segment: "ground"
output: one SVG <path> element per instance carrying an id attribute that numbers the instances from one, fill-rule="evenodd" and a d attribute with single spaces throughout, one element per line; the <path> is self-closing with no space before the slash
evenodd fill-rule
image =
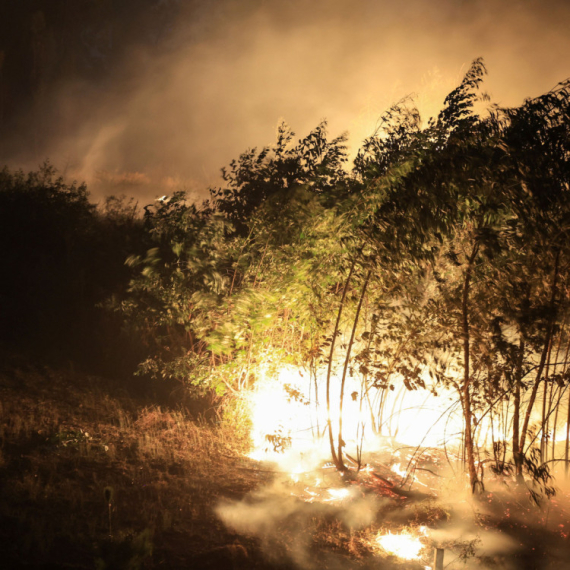
<path id="1" fill-rule="evenodd" d="M 373 532 L 427 524 L 446 533 L 458 523 L 451 498 L 439 503 L 423 494 L 416 497 L 388 497 L 382 489 L 359 483 L 349 503 L 319 504 L 306 502 L 306 485 L 298 486 L 245 456 L 247 441 L 239 425 L 214 414 L 207 420 L 172 401 L 159 404 L 151 394 L 134 397 L 133 383 L 95 377 L 68 366 L 52 368 L 26 358 L 3 355 L 0 371 L 0 536 L 3 569 L 67 568 L 72 569 L 236 569 L 343 568 L 424 569 L 423 562 L 405 562 L 378 552 L 369 539 Z M 570 569 L 567 512 L 563 493 L 545 508 L 532 507 L 524 497 L 496 491 L 486 494 L 475 517 L 478 533 L 509 537 L 512 549 L 490 556 L 476 552 L 476 542 L 450 545 L 447 552 L 449 567 Z M 344 483 L 354 489 L 356 482 Z"/>
<path id="2" fill-rule="evenodd" d="M 223 430 L 193 419 L 181 409 L 156 406 L 143 398 L 135 399 L 108 380 L 87 375 L 69 368 L 56 370 L 21 359 L 7 363 L 5 359 L 0 375 L 0 539 L 2 546 L 2 568 L 128 568 L 162 567 L 171 569 L 195 567 L 205 568 L 264 567 L 253 541 L 228 531 L 211 509 L 221 497 L 241 497 L 254 488 L 267 476 L 235 450 Z"/>

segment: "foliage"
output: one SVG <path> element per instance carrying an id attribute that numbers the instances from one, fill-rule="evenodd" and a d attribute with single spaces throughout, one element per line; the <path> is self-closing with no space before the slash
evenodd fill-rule
<path id="1" fill-rule="evenodd" d="M 426 388 L 426 378 L 455 389 L 464 418 L 467 465 L 473 489 L 482 487 L 475 444 L 481 421 L 501 402 L 512 406 L 512 452 L 520 476 L 538 386 L 548 381 L 553 340 L 563 341 L 567 306 L 569 194 L 569 83 L 511 110 L 491 106 L 482 116 L 474 108 L 488 98 L 478 93 L 486 71 L 482 59 L 475 60 L 458 87 L 449 94 L 439 115 L 424 123 L 410 98 L 399 102 L 385 114 L 376 133 L 364 142 L 351 171 L 345 170 L 346 155 L 343 136 L 328 142 L 324 123 L 295 145 L 289 127 L 280 124 L 275 145 L 245 152 L 223 172 L 225 186 L 211 190 L 211 200 L 200 206 L 186 204 L 181 193 L 146 209 L 146 226 L 155 248 L 130 261 L 141 268 L 125 307 L 156 342 L 157 351 L 143 369 L 221 392 L 247 388 L 260 372 L 290 361 L 316 371 L 328 368 L 327 394 L 334 373 L 362 378 L 361 398 L 368 401 L 374 429 L 381 432 L 384 394 L 401 383 L 409 390 Z M 333 457 L 342 469 L 342 427 L 336 443 L 329 423 Z"/>
<path id="2" fill-rule="evenodd" d="M 5 168 L 0 172 L 0 239 L 4 245 L 0 253 L 0 267 L 7 278 L 0 281 L 0 299 L 3 309 L 0 330 L 0 340 L 59 358 L 81 358 L 93 349 L 97 364 L 114 354 L 113 366 L 120 368 L 119 357 L 114 350 L 118 349 L 119 323 L 113 321 L 95 306 L 111 295 L 123 295 L 131 275 L 123 264 L 128 251 L 146 249 L 145 237 L 134 204 L 119 198 L 109 198 L 104 209 L 99 211 L 91 202 L 85 185 L 67 182 L 47 163 L 38 170 L 25 175 L 22 171 L 13 172 Z M 121 343 L 122 353 L 129 353 L 125 342 Z M 114 335 L 115 341 L 110 345 L 108 338 Z"/>
<path id="3" fill-rule="evenodd" d="M 337 242 L 343 231 L 343 218 L 323 204 L 325 190 L 342 176 L 337 172 L 343 155 L 342 138 L 328 143 L 322 126 L 295 147 L 287 148 L 293 134 L 281 126 L 276 147 L 247 153 L 224 175 L 229 187 L 214 193 L 214 207 L 207 202 L 200 207 L 186 203 L 183 194 L 177 194 L 146 209 L 145 224 L 155 246 L 145 256 L 131 257 L 129 264 L 142 267 L 141 276 L 132 282 L 130 299 L 122 307 L 140 323 L 156 346 L 155 356 L 144 364 L 144 370 L 166 377 L 186 379 L 194 386 L 212 388 L 220 393 L 248 384 L 254 367 L 267 353 L 267 336 L 271 336 L 274 345 L 282 345 L 280 360 L 302 357 L 303 350 L 291 355 L 290 342 L 300 342 L 307 352 L 310 331 L 315 331 L 323 310 L 322 305 L 330 302 L 326 291 L 336 283 L 334 268 L 343 255 L 343 246 Z"/>
<path id="4" fill-rule="evenodd" d="M 119 321 L 95 316 L 103 301 L 121 313 L 130 338 L 141 339 L 146 348 L 139 371 L 157 378 L 173 380 L 223 402 L 223 395 L 239 393 L 290 363 L 305 369 L 317 390 L 317 375 L 326 376 L 328 418 L 338 405 L 339 426 L 328 424 L 333 460 L 343 470 L 342 415 L 346 378 L 359 380 L 361 388 L 350 395 L 366 409 L 374 431 L 381 434 L 386 424 L 385 402 L 390 391 L 451 388 L 463 415 L 466 465 L 473 488 L 482 489 L 483 463 L 479 462 L 477 440 L 485 420 L 496 418 L 501 405 L 508 410 L 502 433 L 492 440 L 499 467 L 511 453 L 516 477 L 535 473 L 546 486 L 548 472 L 541 471 L 549 456 L 549 431 L 560 423 L 558 413 L 568 388 L 570 340 L 568 331 L 570 244 L 570 97 L 569 82 L 512 110 L 491 106 L 481 113 L 476 112 L 488 99 L 479 92 L 487 70 L 479 58 L 445 100 L 439 116 L 424 121 L 409 97 L 387 110 L 377 131 L 364 142 L 349 170 L 344 136 L 329 139 L 324 121 L 300 141 L 284 123 L 279 125 L 275 144 L 247 151 L 223 170 L 223 184 L 202 204 L 191 204 L 181 192 L 146 205 L 142 218 L 134 202 L 112 197 L 98 210 L 89 201 L 86 187 L 60 179 L 49 165 L 32 174 L 0 172 L 0 238 L 10 246 L 1 251 L 0 264 L 11 278 L 0 283 L 0 298 L 6 307 L 3 337 L 34 343 L 48 339 L 59 346 L 120 338 Z M 541 461 L 531 456 L 535 437 L 540 437 Z M 336 383 L 341 394 L 338 403 L 330 400 L 331 386 Z M 543 405 L 540 425 L 533 425 L 539 403 Z"/>
<path id="5" fill-rule="evenodd" d="M 225 187 L 211 189 L 212 202 L 216 210 L 228 216 L 237 225 L 238 230 L 245 231 L 253 214 L 258 207 L 269 198 L 273 199 L 275 206 L 286 204 L 289 194 L 296 188 L 303 187 L 330 198 L 331 194 L 338 193 L 348 177 L 342 165 L 347 161 L 345 142 L 346 136 L 341 136 L 329 142 L 327 138 L 326 122 L 322 122 L 306 137 L 293 146 L 294 134 L 284 122 L 279 125 L 277 131 L 277 140 L 275 145 L 262 148 L 259 152 L 254 148 L 242 154 L 239 159 L 231 162 L 229 169 L 221 169 Z"/>

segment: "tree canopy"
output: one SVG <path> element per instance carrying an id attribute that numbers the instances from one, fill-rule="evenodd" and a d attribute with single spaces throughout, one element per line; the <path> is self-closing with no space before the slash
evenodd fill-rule
<path id="1" fill-rule="evenodd" d="M 349 166 L 345 135 L 330 139 L 325 121 L 299 141 L 285 123 L 279 126 L 275 144 L 246 151 L 223 171 L 223 181 L 202 204 L 191 203 L 181 191 L 147 205 L 141 218 L 134 203 L 111 197 L 99 210 L 90 203 L 85 186 L 65 183 L 48 165 L 30 176 L 5 170 L 0 173 L 0 236 L 5 244 L 0 263 L 11 279 L 0 282 L 0 296 L 5 307 L 3 337 L 50 338 L 61 345 L 119 333 L 117 328 L 96 327 L 86 334 L 98 306 L 106 303 L 122 313 L 124 326 L 146 347 L 140 372 L 180 382 L 194 393 L 211 392 L 220 400 L 254 387 L 261 377 L 292 365 L 305 372 L 317 405 L 327 407 L 327 426 L 319 426 L 319 436 L 328 435 L 333 460 L 339 470 L 345 469 L 345 430 L 342 421 L 349 379 L 361 387 L 350 395 L 359 400 L 374 433 L 386 431 L 386 401 L 391 391 L 452 390 L 462 415 L 465 464 L 474 491 L 483 488 L 483 461 L 478 443 L 484 422 L 506 408 L 501 435 L 492 443 L 494 469 L 515 472 L 520 481 L 530 470 L 547 482 L 547 472 L 537 470 L 533 454 L 539 453 L 542 466 L 553 455 L 560 408 L 569 385 L 568 278 L 570 259 L 570 82 L 513 109 L 492 105 L 480 90 L 486 71 L 482 60 L 476 60 L 437 116 L 424 121 L 409 97 L 390 108 Z"/>
<path id="2" fill-rule="evenodd" d="M 480 422 L 500 400 L 512 404 L 511 450 L 520 476 L 529 444 L 531 414 L 539 384 L 553 381 L 553 345 L 568 342 L 566 332 L 569 249 L 569 82 L 564 82 L 552 91 L 510 110 L 488 105 L 482 114 L 474 110 L 488 101 L 479 91 L 486 71 L 482 60 L 475 61 L 458 87 L 449 94 L 439 115 L 424 122 L 411 100 L 403 100 L 385 113 L 379 130 L 364 142 L 349 171 L 344 137 L 329 140 L 324 122 L 298 143 L 285 123 L 279 127 L 275 145 L 246 151 L 223 172 L 224 185 L 211 191 L 211 199 L 202 205 L 188 204 L 180 193 L 146 209 L 145 224 L 154 246 L 145 256 L 132 257 L 129 263 L 140 268 L 123 308 L 144 327 L 155 342 L 155 353 L 144 364 L 144 369 L 220 393 L 239 390 L 255 382 L 257 367 L 289 362 L 315 370 L 336 369 L 343 385 L 346 374 L 361 377 L 367 398 L 402 383 L 410 390 L 424 387 L 426 374 L 456 391 L 465 421 L 466 464 L 474 490 L 482 483 L 475 442 Z M 329 425 L 333 458 L 342 469 L 342 433 Z M 565 376 L 555 376 L 562 394 L 568 384 Z M 381 430 L 380 410 L 376 410 L 375 429 Z"/>

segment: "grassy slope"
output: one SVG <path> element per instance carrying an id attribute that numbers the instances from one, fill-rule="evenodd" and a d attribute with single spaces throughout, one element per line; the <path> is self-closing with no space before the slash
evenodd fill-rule
<path id="1" fill-rule="evenodd" d="M 0 569 L 62 568 L 107 570 L 172 569 L 287 570 L 300 567 L 293 560 L 300 541 L 315 568 L 378 568 L 378 561 L 366 543 L 367 529 L 356 532 L 341 522 L 343 506 L 310 505 L 299 500 L 291 511 L 291 489 L 277 494 L 277 512 L 269 507 L 269 518 L 278 521 L 278 526 L 267 533 L 260 526 L 255 533 L 238 534 L 228 529 L 215 514 L 213 509 L 222 499 L 244 500 L 255 509 L 271 496 L 271 473 L 242 455 L 248 444 L 239 421 L 217 428 L 194 421 L 181 412 L 131 397 L 107 380 L 68 370 L 60 370 L 0 358 Z M 388 512 L 401 507 L 386 505 L 379 517 L 383 520 Z M 417 563 L 410 566 L 395 564 L 395 568 L 420 568 Z M 261 498 L 250 491 L 258 489 L 266 489 Z M 382 569 L 393 568 L 393 564 L 384 561 Z M 341 485 L 336 473 L 334 487 Z"/>
<path id="2" fill-rule="evenodd" d="M 57 371 L 20 362 L 7 364 L 0 367 L 0 538 L 2 550 L 2 568 L 152 568 L 201 568 L 264 567 L 255 545 L 227 531 L 211 510 L 220 497 L 240 497 L 257 485 L 264 474 L 251 469 L 231 446 L 224 432 L 194 422 L 179 411 L 157 407 L 131 398 L 113 387 L 110 382 L 69 371 Z"/>
<path id="3" fill-rule="evenodd" d="M 457 525 L 457 517 L 429 503 L 399 505 L 385 499 L 371 526 L 355 531 L 342 522 L 341 508 L 300 503 L 291 513 L 270 513 L 279 526 L 274 534 L 257 533 L 259 540 L 230 531 L 212 511 L 221 499 L 245 499 L 254 509 L 261 499 L 250 491 L 268 487 L 268 474 L 243 456 L 247 441 L 235 431 L 239 424 L 216 428 L 195 421 L 180 411 L 129 396 L 110 381 L 69 370 L 56 370 L 3 357 L 0 365 L 0 569 L 64 568 L 108 570 L 169 569 L 250 569 L 291 568 L 291 551 L 304 541 L 315 568 L 419 568 L 418 563 L 404 564 L 374 557 L 368 541 L 371 532 L 412 523 L 447 528 Z M 485 496 L 477 525 L 478 530 L 490 529 L 512 539 L 514 548 L 504 556 L 485 561 L 480 568 L 540 568 L 565 569 L 568 559 L 567 511 L 564 493 L 542 510 L 514 501 L 512 496 L 493 493 Z M 269 550 L 273 560 L 267 561 L 261 549 Z M 283 494 L 275 504 L 283 504 Z"/>

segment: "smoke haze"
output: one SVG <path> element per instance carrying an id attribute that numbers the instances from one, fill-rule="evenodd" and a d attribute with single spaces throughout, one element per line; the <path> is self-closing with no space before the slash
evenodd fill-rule
<path id="1" fill-rule="evenodd" d="M 351 491 L 341 502 L 305 502 L 308 495 L 303 490 L 303 484 L 294 484 L 286 477 L 259 488 L 241 500 L 224 500 L 216 506 L 215 512 L 229 529 L 245 537 L 255 537 L 260 543 L 268 562 L 306 570 L 328 568 L 332 570 L 361 569 L 419 569 L 431 562 L 434 548 L 443 548 L 445 552 L 444 567 L 450 570 L 483 570 L 562 569 L 568 567 L 568 551 L 563 540 L 556 541 L 551 537 L 561 534 L 565 536 L 569 503 L 567 489 L 560 489 L 555 499 L 538 506 L 530 502 L 524 492 L 498 479 L 488 479 L 486 492 L 478 500 L 473 497 L 463 478 L 457 476 L 450 467 L 441 466 L 441 485 L 430 489 L 434 498 L 398 503 L 369 491 L 362 484 L 342 487 Z M 398 529 L 417 529 L 428 514 L 431 519 L 420 560 L 405 562 L 376 547 L 376 537 L 380 534 L 399 533 Z M 352 556 L 348 557 L 339 546 L 343 541 L 346 549 L 348 543 Z M 325 497 L 327 486 L 334 482 L 334 478 L 324 483 L 322 492 Z"/>
<path id="2" fill-rule="evenodd" d="M 348 131 L 351 151 L 355 152 L 363 138 L 371 134 L 382 111 L 404 96 L 416 92 L 418 105 L 425 117 L 437 113 L 446 94 L 458 83 L 471 61 L 482 55 L 490 72 L 484 86 L 496 103 L 506 106 L 519 105 L 525 98 L 539 95 L 570 75 L 568 56 L 570 52 L 570 4 L 560 1 L 411 0 L 406 2 L 368 0 L 262 1 L 196 1 L 156 0 L 143 4 L 146 19 L 137 18 L 143 7 L 115 13 L 119 30 L 131 30 L 122 37 L 123 50 L 98 57 L 94 41 L 88 45 L 92 58 L 108 62 L 99 73 L 81 74 L 61 71 L 55 80 L 48 72 L 59 60 L 50 56 L 50 45 L 61 43 L 54 14 L 30 10 L 31 17 L 20 22 L 35 50 L 29 72 L 37 79 L 27 105 L 19 105 L 8 71 L 15 52 L 1 45 L 5 74 L 0 76 L 0 96 L 5 93 L 0 136 L 0 162 L 26 169 L 35 168 L 47 158 L 69 177 L 87 181 L 94 198 L 121 193 L 135 196 L 143 203 L 176 189 L 187 189 L 197 197 L 206 197 L 206 186 L 217 183 L 220 168 L 248 148 L 273 143 L 276 124 L 283 118 L 301 137 L 326 117 L 332 137 Z M 145 22 L 133 31 L 125 24 L 129 19 Z"/>

